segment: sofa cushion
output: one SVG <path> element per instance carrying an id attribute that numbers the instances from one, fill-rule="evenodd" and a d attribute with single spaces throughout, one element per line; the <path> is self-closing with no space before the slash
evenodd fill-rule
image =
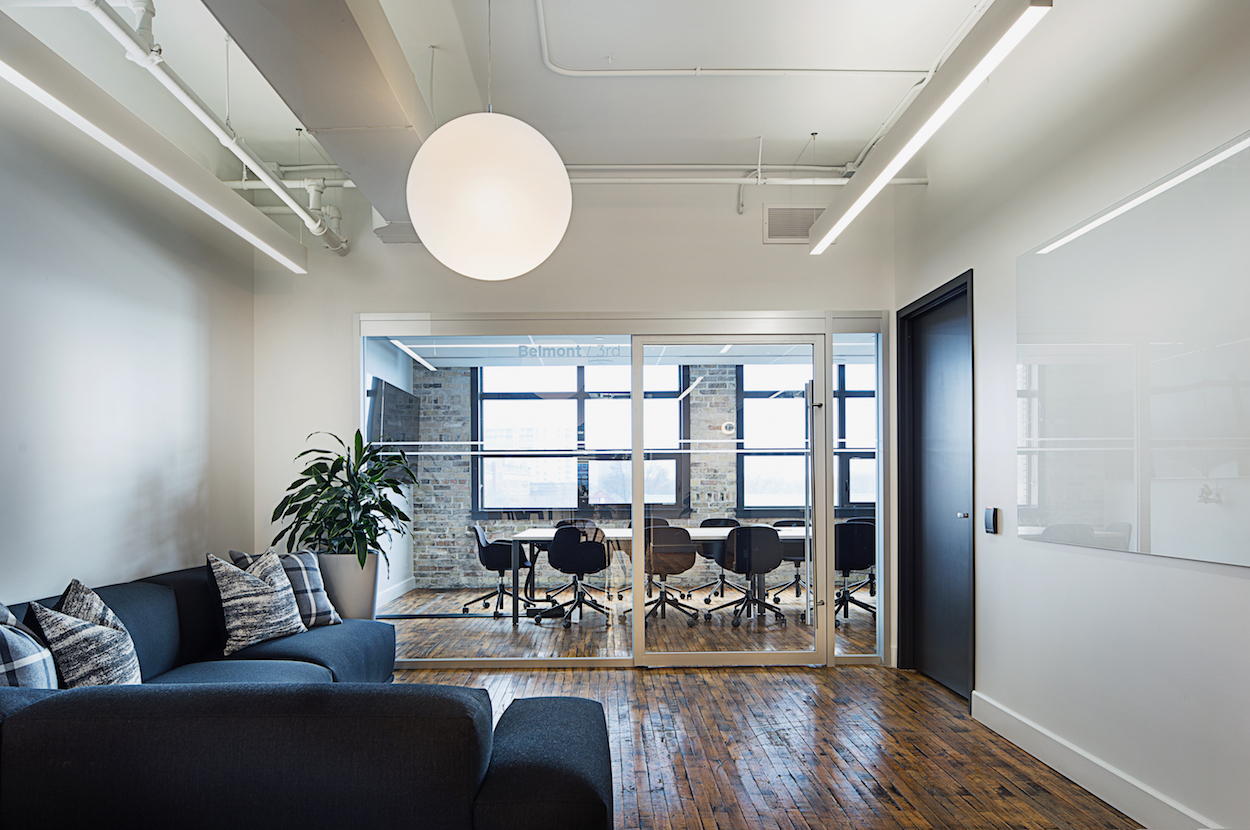
<path id="1" fill-rule="evenodd" d="M 333 679 L 331 672 L 322 666 L 304 662 L 285 660 L 216 660 L 183 665 L 144 682 L 152 684 L 254 683 L 330 683 Z"/>
<path id="2" fill-rule="evenodd" d="M 196 662 L 221 654 L 225 643 L 224 623 L 215 584 L 207 564 L 148 577 L 134 584 L 153 584 L 169 589 L 176 599 L 177 628 L 167 629 L 177 631 L 176 654 L 174 661 L 156 674 L 162 673 L 175 665 Z M 140 663 L 146 666 L 141 643 L 137 645 L 140 655 Z"/>
<path id="3" fill-rule="evenodd" d="M 244 571 L 210 554 L 208 559 L 221 599 L 227 634 L 226 644 L 223 653 L 228 655 L 248 646 L 292 634 L 301 633 L 305 630 L 290 582 L 276 554 L 272 553 L 260 557 Z"/>
<path id="4" fill-rule="evenodd" d="M 160 586 L 142 583 L 122 583 L 95 589 L 97 593 L 127 629 L 133 641 L 144 679 L 163 673 L 178 663 L 180 624 L 175 596 L 171 590 Z"/>
<path id="5" fill-rule="evenodd" d="M 136 582 L 122 583 L 96 588 L 95 592 L 115 614 L 130 633 L 144 678 L 160 674 L 182 662 L 190 662 L 182 656 L 180 642 L 188 620 L 195 621 L 195 615 L 182 613 L 182 597 L 159 581 L 164 577 L 174 577 L 185 572 L 180 571 Z M 10 606 L 17 619 L 29 619 L 28 604 Z M 202 592 L 207 595 L 206 579 L 207 567 L 197 568 Z M 59 600 L 58 596 L 36 601 L 52 609 Z M 215 652 L 220 656 L 220 644 Z M 215 612 L 220 616 L 219 607 Z"/>
<path id="6" fill-rule="evenodd" d="M 395 628 L 389 624 L 372 620 L 346 619 L 339 625 L 317 627 L 302 633 L 253 645 L 229 655 L 229 659 L 293 660 L 313 663 L 329 668 L 336 682 L 388 682 L 394 670 L 395 654 Z"/>
<path id="7" fill-rule="evenodd" d="M 317 554 L 311 551 L 301 551 L 292 553 L 278 553 L 279 559 L 291 584 L 302 620 L 307 628 L 341 623 L 340 616 L 327 595 L 320 570 Z M 246 568 L 253 564 L 259 556 L 231 550 L 229 555 L 237 567 Z"/>
<path id="8" fill-rule="evenodd" d="M 77 580 L 72 580 L 54 611 L 36 602 L 30 606 L 36 630 L 52 652 L 61 684 L 67 688 L 98 685 L 137 684 L 143 679 L 132 639 L 124 625 L 97 594 Z"/>
<path id="9" fill-rule="evenodd" d="M 58 686 L 55 666 L 51 653 L 32 630 L 20 622 L 6 606 L 0 603 L 0 686 L 46 689 L 54 689 Z"/>
<path id="10" fill-rule="evenodd" d="M 474 830 L 545 830 L 554 826 L 571 830 L 611 830 L 613 823 L 613 782 L 607 728 L 603 708 L 598 702 L 579 698 L 536 698 L 514 700 L 496 726 L 491 764 L 476 801 L 474 811 Z"/>
<path id="11" fill-rule="evenodd" d="M 16 712 L 51 695 L 59 694 L 62 690 L 57 689 L 41 689 L 10 687 L 0 687 L 0 723 Z"/>
<path id="12" fill-rule="evenodd" d="M 491 757 L 491 702 L 485 690 L 430 686 L 358 684 L 220 684 L 90 688 L 58 692 L 13 714 L 5 723 L 0 749 L 1 816 L 5 827 L 178 827 L 183 830 L 247 827 L 438 828 L 442 830 L 473 830 L 473 801 Z"/>

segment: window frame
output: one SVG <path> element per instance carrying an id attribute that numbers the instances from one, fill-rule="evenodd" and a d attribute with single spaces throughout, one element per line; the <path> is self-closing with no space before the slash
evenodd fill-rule
<path id="1" fill-rule="evenodd" d="M 472 501 L 470 514 L 474 520 L 549 520 L 557 517 L 626 520 L 633 514 L 630 502 L 606 505 L 589 503 L 589 460 L 631 460 L 631 452 L 605 454 L 587 451 L 585 445 L 585 405 L 588 400 L 630 400 L 632 392 L 587 392 L 585 386 L 585 365 L 578 365 L 577 369 L 577 390 L 572 392 L 532 393 L 482 392 L 482 366 L 474 367 L 470 375 L 471 417 L 471 441 L 478 450 L 470 467 Z M 485 400 L 577 400 L 577 449 L 568 453 L 577 458 L 576 507 L 549 507 L 483 508 L 483 486 L 482 462 L 487 456 L 482 444 L 482 405 Z M 644 461 L 672 459 L 676 462 L 675 499 L 673 503 L 647 504 L 648 514 L 670 518 L 680 518 L 690 514 L 690 454 L 681 452 L 680 447 L 688 445 L 690 434 L 690 396 L 680 397 L 689 384 L 689 366 L 680 366 L 678 376 L 678 387 L 675 391 L 644 392 L 644 398 L 675 399 L 679 401 L 679 447 L 669 452 L 644 452 Z M 498 455 L 509 457 L 551 457 L 547 454 L 519 451 L 498 451 Z"/>
<path id="2" fill-rule="evenodd" d="M 870 517 L 876 515 L 877 502 L 850 502 L 850 485 L 849 460 L 856 458 L 877 460 L 878 450 L 846 449 L 846 402 L 848 398 L 871 398 L 879 402 L 876 390 L 846 390 L 845 363 L 834 364 L 837 374 L 837 388 L 830 390 L 831 405 L 837 410 L 837 421 L 829 452 L 830 459 L 837 459 L 836 470 L 832 477 L 838 497 L 834 512 L 835 518 Z M 744 422 L 743 401 L 749 398 L 766 399 L 774 396 L 799 397 L 803 395 L 803 391 L 765 390 L 747 392 L 744 388 L 743 365 L 735 367 L 737 399 L 737 498 L 736 513 L 739 518 L 804 518 L 804 507 L 745 507 L 744 446 Z M 811 436 L 808 436 L 809 450 L 796 450 L 788 452 L 751 453 L 755 455 L 800 455 L 810 451 Z M 878 469 L 878 500 L 880 499 L 881 477 Z M 881 439 L 878 433 L 878 448 Z"/>

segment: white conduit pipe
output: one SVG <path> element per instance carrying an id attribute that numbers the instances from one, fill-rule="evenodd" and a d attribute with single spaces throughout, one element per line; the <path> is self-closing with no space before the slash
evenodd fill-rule
<path id="1" fill-rule="evenodd" d="M 635 184 L 658 185 L 674 184 L 689 185 L 713 185 L 724 184 L 740 186 L 746 185 L 807 186 L 844 186 L 852 180 L 845 178 L 798 178 L 770 177 L 758 178 L 753 175 L 746 179 L 739 179 L 724 177 L 571 177 L 569 181 L 573 184 L 591 184 L 596 185 L 619 184 Z M 928 185 L 928 178 L 895 178 L 889 183 L 899 185 Z"/>
<path id="2" fill-rule="evenodd" d="M 320 186 L 324 188 L 334 187 L 355 188 L 354 182 L 347 179 L 274 179 L 274 181 L 289 189 L 307 190 L 309 187 Z M 224 182 L 233 189 L 242 191 L 271 189 L 271 185 L 266 182 L 255 180 L 244 180 L 242 181 L 230 181 Z"/>
<path id="3" fill-rule="evenodd" d="M 341 213 L 337 207 L 333 205 L 325 205 L 322 209 L 325 218 L 331 229 L 338 234 L 342 216 Z M 289 216 L 294 215 L 292 210 L 288 207 L 284 205 L 277 205 L 275 206 L 257 206 L 256 209 L 263 214 L 268 215 L 282 215 Z"/>
<path id="4" fill-rule="evenodd" d="M 566 169 L 571 172 L 586 170 L 655 171 L 660 170 L 687 171 L 711 171 L 715 170 L 732 171 L 756 170 L 761 167 L 764 171 L 790 171 L 821 172 L 840 176 L 846 169 L 841 166 L 773 164 L 754 165 L 748 164 L 606 164 L 567 164 Z"/>
<path id="5" fill-rule="evenodd" d="M 925 75 L 925 70 L 857 69 L 739 68 L 705 68 L 701 67 L 664 69 L 574 69 L 561 66 L 553 62 L 549 54 L 547 30 L 543 0 L 535 0 L 542 58 L 547 68 L 558 74 L 575 77 L 648 76 L 661 77 L 688 76 L 825 76 L 851 74 Z"/>
<path id="6" fill-rule="evenodd" d="M 230 151 L 301 219 L 313 235 L 321 237 L 325 246 L 343 256 L 348 252 L 348 242 L 331 230 L 327 222 L 298 203 L 287 191 L 286 185 L 276 178 L 260 157 L 244 144 L 241 138 L 202 101 L 163 60 L 149 39 L 145 39 L 128 25 L 104 0 L 75 0 L 75 5 L 92 15 L 125 49 L 129 59 L 145 68 L 164 86 Z M 147 15 L 141 11 L 141 19 Z"/>

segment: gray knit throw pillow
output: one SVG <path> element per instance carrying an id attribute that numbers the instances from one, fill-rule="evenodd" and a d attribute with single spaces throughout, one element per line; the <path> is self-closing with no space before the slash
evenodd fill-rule
<path id="1" fill-rule="evenodd" d="M 327 595 L 319 568 L 317 554 L 311 551 L 301 551 L 293 553 L 277 553 L 293 589 L 302 620 L 307 628 L 342 623 L 341 618 Z M 259 556 L 232 550 L 229 555 L 237 567 L 247 568 L 257 560 Z M 277 552 L 271 547 L 266 553 Z"/>
<path id="2" fill-rule="evenodd" d="M 208 561 L 220 594 L 227 635 L 223 655 L 228 655 L 254 644 L 305 631 L 292 586 L 276 553 L 268 553 L 261 556 L 244 571 L 210 554 Z"/>
<path id="3" fill-rule="evenodd" d="M 132 639 L 124 625 L 96 593 L 77 580 L 73 580 L 53 611 L 35 602 L 30 605 L 39 629 L 53 656 L 58 673 L 65 688 L 101 685 L 125 685 L 142 683 L 141 670 Z"/>
<path id="4" fill-rule="evenodd" d="M 36 634 L 18 620 L 5 605 L 0 604 L 0 685 L 29 688 L 53 689 L 57 688 L 56 670 L 51 653 L 40 641 Z"/>

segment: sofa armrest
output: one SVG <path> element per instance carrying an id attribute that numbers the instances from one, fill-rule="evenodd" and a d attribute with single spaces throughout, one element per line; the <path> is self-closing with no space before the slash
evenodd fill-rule
<path id="1" fill-rule="evenodd" d="M 438 686 L 361 684 L 272 685 L 231 684 L 225 685 L 99 687 L 64 691 L 16 712 L 5 721 L 0 758 L 0 826 L 165 828 L 282 827 L 312 828 L 377 827 L 439 827 L 472 829 L 472 806 L 492 751 L 491 706 L 486 691 Z"/>
<path id="2" fill-rule="evenodd" d="M 556 826 L 565 830 L 611 830 L 613 823 L 613 787 L 611 758 L 605 714 L 601 704 L 584 698 L 553 698 L 516 699 L 505 712 L 496 726 L 493 755 L 474 808 L 474 830 L 548 830 Z"/>

